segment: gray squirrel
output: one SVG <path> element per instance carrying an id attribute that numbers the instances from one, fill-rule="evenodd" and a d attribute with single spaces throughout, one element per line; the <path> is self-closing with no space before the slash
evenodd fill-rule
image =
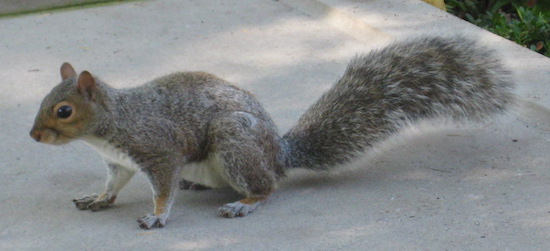
<path id="1" fill-rule="evenodd" d="M 65 144 L 74 140 L 82 140 L 100 153 L 108 165 L 108 175 L 105 189 L 100 195 L 90 195 L 74 200 L 76 207 L 83 210 L 99 210 L 113 204 L 118 193 L 138 170 L 146 174 L 152 187 L 154 199 L 154 212 L 138 219 L 139 227 L 146 229 L 165 226 L 179 183 L 183 179 L 188 187 L 230 187 L 243 195 L 245 199 L 223 205 L 218 211 L 221 216 L 229 218 L 250 214 L 275 191 L 278 182 L 289 168 L 304 168 L 325 171 L 350 161 L 397 132 L 407 124 L 418 120 L 444 117 L 460 121 L 469 120 L 476 121 L 485 120 L 491 115 L 504 112 L 514 102 L 513 85 L 509 71 L 504 68 L 493 51 L 472 40 L 460 36 L 450 38 L 430 37 L 405 40 L 354 58 L 336 84 L 302 115 L 297 124 L 283 136 L 279 135 L 274 122 L 253 95 L 211 74 L 200 72 L 181 72 L 161 77 L 138 87 L 126 89 L 115 89 L 85 71 L 78 75 L 70 64 L 64 63 L 60 68 L 62 80 L 43 100 L 30 135 L 38 142 L 56 145 Z"/>

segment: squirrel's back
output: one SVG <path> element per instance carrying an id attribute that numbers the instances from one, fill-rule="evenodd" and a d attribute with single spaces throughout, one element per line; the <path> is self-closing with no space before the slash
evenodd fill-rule
<path id="1" fill-rule="evenodd" d="M 177 72 L 153 80 L 141 86 L 122 90 L 120 97 L 125 100 L 116 104 L 117 109 L 124 109 L 124 113 L 128 114 L 127 110 L 136 112 L 129 112 L 135 116 L 137 111 L 140 113 L 136 115 L 161 117 L 176 122 L 184 120 L 187 127 L 189 123 L 194 124 L 206 125 L 210 119 L 220 113 L 225 113 L 235 111 L 248 112 L 272 123 L 271 119 L 265 110 L 252 93 L 229 83 L 226 81 L 212 74 L 204 72 Z"/>
<path id="2" fill-rule="evenodd" d="M 395 43 L 383 49 L 359 56 L 352 60 L 341 79 L 302 115 L 297 125 L 284 136 L 288 146 L 290 166 L 324 170 L 331 166 L 348 161 L 367 148 L 393 134 L 405 124 L 419 120 L 437 117 L 448 117 L 459 120 L 482 120 L 493 114 L 504 111 L 513 101 L 512 86 L 510 72 L 504 68 L 492 50 L 464 37 L 448 38 L 424 38 Z"/>

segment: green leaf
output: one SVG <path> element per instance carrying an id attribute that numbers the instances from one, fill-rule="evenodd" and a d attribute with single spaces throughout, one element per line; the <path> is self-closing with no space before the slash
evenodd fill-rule
<path id="1" fill-rule="evenodd" d="M 471 14 L 467 13 L 466 12 L 465 16 L 467 20 L 468 21 L 474 23 L 476 22 L 476 20 Z"/>

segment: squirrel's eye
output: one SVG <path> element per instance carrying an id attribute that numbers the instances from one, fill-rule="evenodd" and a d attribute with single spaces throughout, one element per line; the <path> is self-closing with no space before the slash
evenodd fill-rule
<path id="1" fill-rule="evenodd" d="M 65 105 L 58 108 L 57 113 L 58 118 L 60 118 L 64 119 L 70 117 L 72 113 L 72 108 L 69 106 Z"/>

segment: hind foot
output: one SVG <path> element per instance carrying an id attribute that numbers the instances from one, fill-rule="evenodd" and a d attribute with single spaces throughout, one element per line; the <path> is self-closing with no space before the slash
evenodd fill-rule
<path id="1" fill-rule="evenodd" d="M 218 209 L 218 215 L 227 218 L 242 217 L 247 215 L 251 213 L 261 206 L 268 199 L 265 197 L 261 197 L 259 198 L 248 198 L 235 202 L 226 204 Z"/>

